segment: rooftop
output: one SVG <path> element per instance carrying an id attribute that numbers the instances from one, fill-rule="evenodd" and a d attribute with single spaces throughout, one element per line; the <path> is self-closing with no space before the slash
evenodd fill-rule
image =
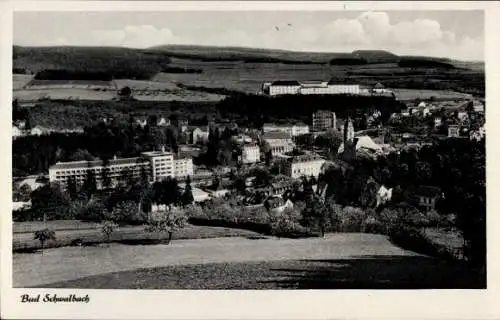
<path id="1" fill-rule="evenodd" d="M 53 170 L 56 169 L 71 169 L 84 168 L 88 168 L 103 167 L 103 160 L 96 160 L 94 161 L 83 161 L 63 162 L 59 162 L 49 168 Z M 131 165 L 143 162 L 145 161 L 140 158 L 136 157 L 134 158 L 126 158 L 109 160 L 109 166 L 120 165 Z"/>
<path id="2" fill-rule="evenodd" d="M 291 139 L 291 135 L 289 133 L 283 132 L 277 131 L 279 132 L 269 132 L 265 133 L 262 137 L 264 140 L 273 139 Z"/>
<path id="3" fill-rule="evenodd" d="M 270 84 L 274 86 L 279 85 L 287 85 L 300 86 L 301 84 L 301 83 L 295 80 L 278 80 L 273 82 Z"/>

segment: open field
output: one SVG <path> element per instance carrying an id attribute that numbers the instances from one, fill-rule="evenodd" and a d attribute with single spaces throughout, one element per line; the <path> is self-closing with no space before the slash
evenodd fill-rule
<path id="1" fill-rule="evenodd" d="M 21 89 L 24 86 L 31 80 L 33 76 L 31 75 L 17 74 L 13 74 L 13 90 Z"/>
<path id="2" fill-rule="evenodd" d="M 463 266 L 425 257 L 396 247 L 385 236 L 369 234 L 328 234 L 325 239 L 313 238 L 296 240 L 271 238 L 254 240 L 236 237 L 173 241 L 170 245 L 124 245 L 114 244 L 95 247 L 70 247 L 45 250 L 43 254 L 13 254 L 14 277 L 13 282 L 14 287 L 31 287 L 35 286 L 76 288 L 125 289 L 139 288 L 144 289 L 227 289 L 328 288 L 452 287 L 480 287 L 484 285 Z"/>
<path id="3" fill-rule="evenodd" d="M 427 100 L 431 98 L 431 97 L 435 100 L 449 100 L 447 101 L 456 100 L 469 100 L 473 98 L 473 96 L 469 94 L 462 93 L 446 90 L 430 90 L 408 89 L 394 89 L 394 91 L 396 98 L 402 101 L 417 100 L 415 99 Z"/>
<path id="4" fill-rule="evenodd" d="M 162 46 L 145 50 L 137 50 L 123 49 L 123 55 L 118 48 L 30 48 L 16 47 L 14 65 L 19 69 L 38 70 L 45 68 L 80 68 L 76 61 L 83 65 L 92 65 L 89 59 L 98 58 L 100 69 L 108 67 L 105 59 L 128 59 L 129 63 L 120 66 L 126 66 L 127 72 L 115 71 L 122 74 L 137 74 L 136 79 L 151 80 L 188 86 L 225 89 L 250 93 L 258 93 L 264 81 L 283 80 L 332 80 L 341 83 L 356 83 L 370 85 L 381 82 L 388 88 L 432 89 L 458 91 L 484 94 L 484 64 L 459 61 L 446 61 L 456 68 L 445 68 L 422 66 L 409 68 L 398 66 L 400 59 L 409 59 L 381 51 L 350 53 L 326 53 L 296 52 L 242 48 L 223 48 L 196 46 Z M 354 56 L 366 58 L 370 63 L 362 65 L 329 65 L 330 59 L 337 57 L 352 57 Z M 196 69 L 201 73 L 165 73 L 169 68 Z M 134 61 L 150 61 L 154 68 L 150 68 L 149 65 L 135 66 Z M 115 79 L 124 78 L 117 75 Z M 71 55 L 75 55 L 75 59 L 71 59 Z M 438 61 L 442 59 L 429 58 Z M 143 72 L 139 67 L 147 70 Z"/>

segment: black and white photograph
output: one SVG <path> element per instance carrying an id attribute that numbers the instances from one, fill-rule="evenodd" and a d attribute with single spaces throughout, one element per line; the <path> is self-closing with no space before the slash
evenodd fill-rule
<path id="1" fill-rule="evenodd" d="M 365 289 L 486 288 L 486 267 L 484 11 L 215 12 L 14 12 L 13 53 L 12 150 L 13 287 L 120 289 Z"/>
<path id="2" fill-rule="evenodd" d="M 49 10 L 12 11 L 12 97 L 3 104 L 11 109 L 10 209 L 3 208 L 12 221 L 2 231 L 11 233 L 11 284 L 14 289 L 43 289 L 44 294 L 21 294 L 17 302 L 33 305 L 45 302 L 82 304 L 93 302 L 88 290 L 100 289 L 140 291 L 199 290 L 281 290 L 321 289 L 326 292 L 348 289 L 371 291 L 426 289 L 488 289 L 486 190 L 486 94 L 486 30 L 484 9 L 398 9 L 358 9 L 346 2 L 336 10 L 239 9 L 236 2 L 231 9 L 139 10 Z"/>

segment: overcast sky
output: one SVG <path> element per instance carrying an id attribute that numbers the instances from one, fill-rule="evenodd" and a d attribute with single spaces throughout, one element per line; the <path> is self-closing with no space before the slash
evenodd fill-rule
<path id="1" fill-rule="evenodd" d="M 424 55 L 454 58 L 468 60 L 484 60 L 484 15 L 482 11 L 399 11 L 377 12 L 341 11 L 302 12 L 298 11 L 278 12 L 236 11 L 224 12 L 208 11 L 202 12 L 183 11 L 173 12 L 14 12 L 14 44 L 29 46 L 75 45 L 102 46 L 119 46 L 139 48 L 165 44 L 188 44 L 254 47 L 306 51 L 348 52 L 359 49 L 384 49 L 399 54 Z"/>

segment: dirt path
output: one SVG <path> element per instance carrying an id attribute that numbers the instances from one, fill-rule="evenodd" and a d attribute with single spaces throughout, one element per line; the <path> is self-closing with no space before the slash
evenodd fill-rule
<path id="1" fill-rule="evenodd" d="M 26 287 L 40 285 L 106 273 L 144 268 L 194 264 L 269 261 L 277 261 L 297 259 L 342 259 L 376 255 L 407 256 L 415 256 L 415 253 L 403 250 L 393 245 L 384 236 L 367 234 L 330 234 L 324 239 L 263 239 L 253 240 L 242 238 L 218 238 L 175 241 L 169 245 L 130 246 L 114 244 L 107 247 L 69 247 L 45 250 L 43 254 L 13 254 L 13 287 Z"/>

